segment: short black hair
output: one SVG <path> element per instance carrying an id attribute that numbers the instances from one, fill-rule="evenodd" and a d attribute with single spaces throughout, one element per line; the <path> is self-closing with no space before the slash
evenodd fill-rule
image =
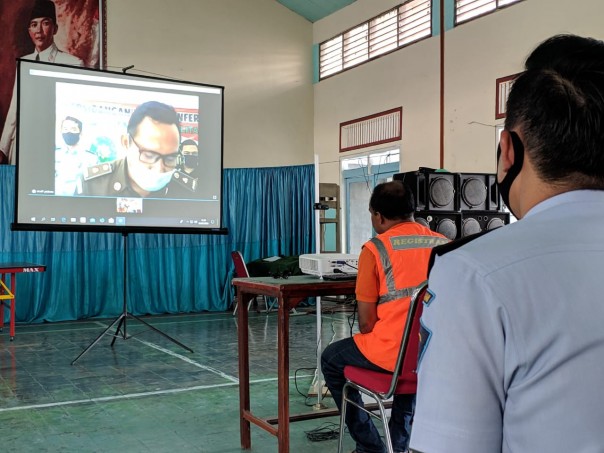
<path id="1" fill-rule="evenodd" d="M 160 123 L 169 125 L 173 124 L 177 126 L 180 142 L 180 137 L 181 129 L 179 116 L 173 107 L 163 103 L 155 101 L 148 101 L 138 106 L 132 114 L 128 122 L 127 131 L 131 137 L 135 137 L 138 127 L 145 117 L 148 117 Z"/>
<path id="2" fill-rule="evenodd" d="M 65 121 L 70 121 L 75 122 L 78 126 L 81 134 L 82 130 L 82 121 L 74 117 L 70 116 L 66 116 L 63 121 L 62 123 Z"/>
<path id="3" fill-rule="evenodd" d="M 183 147 L 188 145 L 192 145 L 195 146 L 199 151 L 199 147 L 198 144 L 195 140 L 191 139 L 185 139 L 181 144 L 181 151 Z"/>
<path id="4" fill-rule="evenodd" d="M 525 71 L 514 81 L 507 103 L 505 126 L 508 130 L 516 129 L 522 132 L 526 152 L 541 178 L 548 183 L 564 185 L 576 189 L 604 189 L 604 41 L 573 35 L 556 35 L 543 42 L 530 54 L 525 63 Z"/>
<path id="5" fill-rule="evenodd" d="M 379 184 L 374 189 L 370 199 L 369 206 L 374 212 L 378 212 L 387 219 L 392 220 L 400 219 L 403 220 L 412 219 L 416 207 L 414 194 L 409 186 L 400 180 L 396 180 Z"/>

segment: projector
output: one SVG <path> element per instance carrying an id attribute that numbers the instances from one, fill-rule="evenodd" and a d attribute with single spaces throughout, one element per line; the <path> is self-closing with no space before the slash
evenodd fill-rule
<path id="1" fill-rule="evenodd" d="M 356 275 L 358 271 L 358 255 L 352 254 L 322 253 L 324 254 L 304 254 L 299 256 L 299 266 L 302 272 L 306 274 L 315 275 L 321 277 L 325 275 L 340 274 L 352 274 Z"/>

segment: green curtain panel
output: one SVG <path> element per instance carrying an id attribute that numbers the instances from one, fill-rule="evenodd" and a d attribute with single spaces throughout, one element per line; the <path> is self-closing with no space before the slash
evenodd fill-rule
<path id="1" fill-rule="evenodd" d="M 13 219 L 15 166 L 0 166 L 0 262 L 28 261 L 47 265 L 47 272 L 38 274 L 17 274 L 16 322 L 48 322 L 98 317 L 114 317 L 122 312 L 124 244 L 127 248 L 127 270 L 128 308 L 134 315 L 215 311 L 222 311 L 229 308 L 234 294 L 230 283 L 233 273 L 230 251 L 240 250 L 246 261 L 277 255 L 289 256 L 315 252 L 314 214 L 314 169 L 312 165 L 245 169 L 225 169 L 223 176 L 223 224 L 229 231 L 229 235 L 161 234 L 130 233 L 125 241 L 121 234 L 110 233 L 38 232 L 11 232 L 10 225 Z"/>

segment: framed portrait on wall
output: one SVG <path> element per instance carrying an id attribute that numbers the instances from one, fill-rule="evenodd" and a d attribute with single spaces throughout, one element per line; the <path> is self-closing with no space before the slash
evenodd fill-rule
<path id="1" fill-rule="evenodd" d="M 0 13 L 3 29 L 3 50 L 0 54 L 0 122 L 0 164 L 15 164 L 16 104 L 15 83 L 16 73 L 16 59 L 21 58 L 60 64 L 75 65 L 101 69 L 106 66 L 105 46 L 106 42 L 106 0 L 32 0 L 4 1 L 0 2 Z"/>

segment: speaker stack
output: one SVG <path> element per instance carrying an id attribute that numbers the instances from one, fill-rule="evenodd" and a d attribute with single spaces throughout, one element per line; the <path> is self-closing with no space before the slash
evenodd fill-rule
<path id="1" fill-rule="evenodd" d="M 503 212 L 501 198 L 497 187 L 495 174 L 481 173 L 453 173 L 424 168 L 415 171 L 395 174 L 393 179 L 402 181 L 409 185 L 415 196 L 416 207 L 415 218 L 417 222 L 422 224 L 452 240 L 499 227 L 509 223 L 509 213 Z"/>

